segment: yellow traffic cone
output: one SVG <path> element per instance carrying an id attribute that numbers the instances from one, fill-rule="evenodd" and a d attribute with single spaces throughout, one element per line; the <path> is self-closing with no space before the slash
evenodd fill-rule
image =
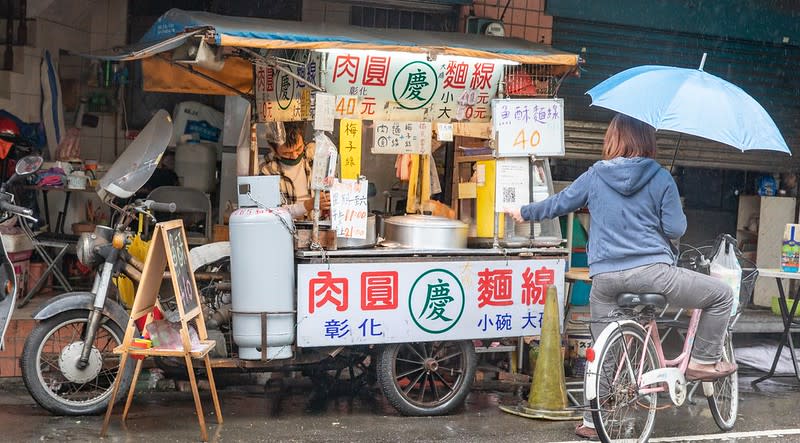
<path id="1" fill-rule="evenodd" d="M 563 360 L 561 349 L 561 337 L 559 323 L 557 289 L 552 285 L 548 287 L 544 310 L 539 354 L 536 363 L 527 405 L 509 406 L 499 406 L 502 411 L 528 418 L 555 420 L 577 420 L 582 417 L 576 410 L 567 410 L 567 399 Z"/>

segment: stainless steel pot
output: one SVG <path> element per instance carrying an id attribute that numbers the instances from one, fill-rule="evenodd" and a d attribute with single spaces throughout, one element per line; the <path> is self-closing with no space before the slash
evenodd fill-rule
<path id="1" fill-rule="evenodd" d="M 369 248 L 374 247 L 376 243 L 376 217 L 374 214 L 370 214 L 367 219 L 367 230 L 365 239 L 351 238 L 337 237 L 337 249 L 346 249 Z"/>
<path id="2" fill-rule="evenodd" d="M 393 217 L 383 220 L 386 245 L 418 249 L 463 249 L 467 247 L 467 232 L 468 226 L 461 221 L 453 220 L 443 217 L 423 215 L 407 215 Z"/>

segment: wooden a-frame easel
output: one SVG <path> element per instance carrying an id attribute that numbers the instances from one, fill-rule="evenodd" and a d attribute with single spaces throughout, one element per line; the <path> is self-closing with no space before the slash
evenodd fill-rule
<path id="1" fill-rule="evenodd" d="M 106 433 L 122 376 L 129 356 L 137 356 L 184 357 L 191 386 L 198 420 L 203 441 L 208 441 L 207 430 L 193 367 L 192 359 L 204 359 L 218 425 L 223 421 L 208 353 L 214 348 L 216 342 L 208 339 L 199 296 L 189 261 L 188 248 L 182 219 L 156 224 L 134 302 L 131 314 L 122 344 L 115 348 L 114 352 L 121 355 L 121 361 L 101 431 L 101 437 Z M 145 326 L 153 320 L 153 308 L 158 304 L 158 294 L 164 271 L 168 265 L 172 281 L 176 303 L 180 314 L 182 349 L 162 349 L 156 348 L 144 349 L 131 347 L 136 329 L 135 321 L 146 316 Z M 122 422 L 126 420 L 133 397 L 137 380 L 141 370 L 143 359 L 138 359 L 122 416 Z M 200 342 L 193 347 L 189 336 L 189 323 L 194 320 Z"/>

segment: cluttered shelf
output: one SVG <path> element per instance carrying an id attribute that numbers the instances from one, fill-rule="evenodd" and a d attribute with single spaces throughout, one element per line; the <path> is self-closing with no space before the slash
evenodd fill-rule
<path id="1" fill-rule="evenodd" d="M 96 189 L 90 186 L 86 186 L 82 188 L 77 188 L 58 186 L 23 185 L 22 189 L 41 192 L 42 196 L 44 222 L 50 228 L 51 232 L 59 234 L 65 234 L 64 227 L 69 206 L 72 192 L 87 193 L 95 193 Z M 61 210 L 58 212 L 56 222 L 54 226 L 50 224 L 50 211 L 48 195 L 52 191 L 60 192 L 64 193 L 64 201 Z M 87 211 L 88 214 L 95 215 L 97 211 L 92 206 L 90 201 Z M 75 225 L 82 224 L 77 222 Z M 76 233 L 73 226 L 73 232 Z M 84 230 L 93 230 L 93 226 L 91 229 Z"/>
<path id="2" fill-rule="evenodd" d="M 82 188 L 72 188 L 60 186 L 61 187 L 51 186 L 29 185 L 23 185 L 21 189 L 28 190 L 33 190 L 45 192 L 53 191 L 68 192 L 77 192 L 92 193 L 96 193 L 96 188 L 89 186 Z"/>

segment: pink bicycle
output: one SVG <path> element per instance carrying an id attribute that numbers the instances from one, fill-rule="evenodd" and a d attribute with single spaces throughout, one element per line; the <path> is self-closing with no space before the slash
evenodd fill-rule
<path id="1" fill-rule="evenodd" d="M 673 405 L 680 406 L 684 403 L 690 390 L 685 376 L 701 312 L 694 309 L 687 324 L 679 319 L 680 313 L 674 318 L 663 318 L 667 301 L 662 294 L 638 294 L 625 293 L 617 295 L 617 303 L 620 307 L 617 318 L 608 320 L 608 324 L 587 353 L 587 374 L 585 396 L 591 408 L 596 431 L 602 442 L 625 440 L 647 442 L 654 427 L 660 393 L 667 393 Z M 737 372 L 727 377 L 710 382 L 702 382 L 703 393 L 707 398 L 712 416 L 721 430 L 732 430 L 737 417 L 738 403 L 738 383 Z M 682 349 L 677 358 L 666 360 L 658 327 L 676 328 L 685 331 Z M 731 317 L 724 342 L 722 360 L 729 362 L 736 362 L 730 333 L 741 312 Z M 744 280 L 740 297 L 746 293 L 748 299 L 757 271 L 751 270 Z"/>

